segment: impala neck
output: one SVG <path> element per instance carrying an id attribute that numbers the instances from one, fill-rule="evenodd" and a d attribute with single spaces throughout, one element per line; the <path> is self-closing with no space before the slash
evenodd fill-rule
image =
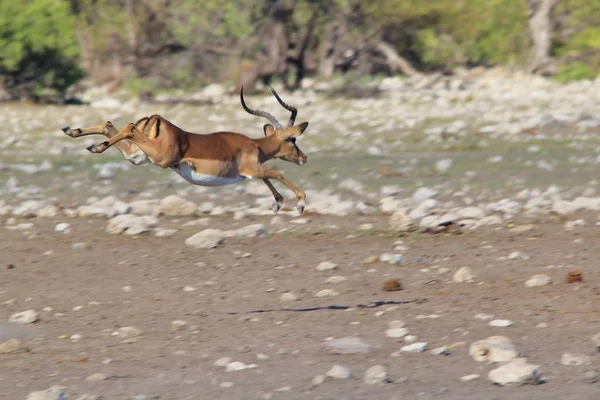
<path id="1" fill-rule="evenodd" d="M 260 158 L 260 162 L 262 163 L 276 157 L 280 150 L 280 146 L 281 144 L 278 139 L 272 136 L 264 137 L 265 138 L 256 139 L 257 144 L 258 144 L 261 151 Z"/>

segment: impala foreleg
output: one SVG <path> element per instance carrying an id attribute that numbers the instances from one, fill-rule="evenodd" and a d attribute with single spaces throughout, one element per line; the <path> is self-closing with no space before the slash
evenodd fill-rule
<path id="1" fill-rule="evenodd" d="M 265 183 L 272 193 L 275 199 L 275 203 L 273 205 L 273 210 L 276 214 L 279 211 L 283 203 L 283 197 L 275 188 L 270 182 L 268 179 L 263 179 L 264 184 Z"/>
<path id="2" fill-rule="evenodd" d="M 134 125 L 130 123 L 120 132 L 113 136 L 107 141 L 105 141 L 99 144 L 93 144 L 86 149 L 93 153 L 102 153 L 107 150 L 111 146 L 116 144 L 123 140 L 127 139 L 131 139 L 133 135 L 132 129 L 134 129 Z"/>
<path id="3" fill-rule="evenodd" d="M 257 177 L 263 179 L 263 181 L 269 179 L 274 179 L 280 182 L 294 192 L 294 193 L 298 199 L 297 206 L 297 210 L 301 215 L 304 211 L 306 199 L 306 195 L 304 191 L 288 180 L 278 171 L 266 168 L 261 168 Z"/>

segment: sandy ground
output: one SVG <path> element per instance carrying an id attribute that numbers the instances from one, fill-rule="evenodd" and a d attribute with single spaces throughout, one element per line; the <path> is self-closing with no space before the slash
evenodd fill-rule
<path id="1" fill-rule="evenodd" d="M 600 357 L 589 338 L 600 329 L 600 271 L 597 263 L 598 227 L 591 225 L 566 232 L 559 221 L 549 221 L 521 234 L 504 227 L 451 234 L 416 234 L 400 238 L 384 233 L 387 217 L 344 218 L 311 216 L 307 225 L 298 225 L 294 232 L 263 238 L 228 239 L 225 245 L 213 250 L 196 250 L 184 244 L 185 239 L 200 229 L 188 227 L 167 238 L 149 236 L 129 237 L 105 234 L 105 219 L 73 219 L 71 233 L 57 235 L 53 227 L 64 219 L 34 219 L 35 227 L 26 231 L 0 229 L 0 319 L 5 320 L 13 313 L 29 309 L 39 310 L 42 319 L 33 325 L 42 340 L 27 341 L 30 352 L 0 356 L 0 398 L 22 399 L 31 391 L 58 385 L 67 386 L 70 400 L 87 393 L 106 399 L 545 399 L 600 399 L 600 383 L 584 383 L 584 371 L 598 368 Z M 498 387 L 487 380 L 487 373 L 498 365 L 475 362 L 468 354 L 469 343 L 495 335 L 506 335 L 529 362 L 540 365 L 546 383 L 536 386 Z M 431 348 L 454 345 L 450 355 L 406 354 L 390 356 L 406 343 L 384 336 L 390 320 L 404 319 L 410 331 Z M 334 355 L 324 347 L 325 339 L 357 336 L 373 346 L 368 354 Z M 361 263 L 365 258 L 392 251 L 397 240 L 403 240 L 410 263 L 402 265 Z M 329 380 L 315 387 L 310 383 L 315 375 L 324 374 L 335 364 L 345 365 L 352 373 L 350 380 Z M 376 364 L 386 365 L 391 383 L 368 385 L 363 382 L 364 371 Z M 135 343 L 126 343 L 110 333 L 123 326 L 135 326 L 144 332 Z M 223 356 L 249 364 L 256 364 L 256 368 L 230 372 L 212 364 Z M 592 357 L 592 365 L 564 366 L 559 363 L 563 353 L 587 354 Z M 555 283 L 546 287 L 526 288 L 524 283 L 532 274 L 548 273 Z M 515 322 L 510 328 L 496 328 L 474 317 L 482 312 Z M 452 283 L 452 272 L 469 265 L 476 276 L 474 283 Z M 405 290 L 393 292 L 381 291 L 382 282 L 390 278 L 400 278 Z M 565 284 L 564 277 L 571 269 L 583 273 L 583 283 Z M 335 271 L 316 271 L 315 266 L 325 260 L 339 264 Z M 356 233 L 356 227 L 363 222 L 375 223 L 376 231 Z M 294 302 L 280 302 L 280 294 L 292 290 L 300 299 Z M 217 229 L 232 225 L 228 217 L 211 219 Z M 332 297 L 315 297 L 315 293 L 330 287 L 340 294 Z M 318 309 L 311 311 L 285 310 L 346 305 L 349 310 Z M 527 260 L 504 259 L 515 250 L 530 256 Z M 189 219 L 163 220 L 161 226 L 178 226 Z M 85 378 L 96 373 L 106 374 L 107 380 L 92 382 Z M 175 320 L 187 321 L 184 330 L 174 330 L 170 324 Z M 460 376 L 479 373 L 480 379 L 462 383 Z M 348 279 L 337 284 L 325 283 L 332 274 Z M 243 223 L 268 222 L 271 217 L 255 217 Z M 359 307 L 377 302 L 399 302 L 371 308 Z M 88 244 L 86 249 L 74 250 L 71 246 L 78 241 Z M 76 333 L 82 336 L 76 343 L 68 338 Z M 448 268 L 451 272 L 439 274 L 439 268 Z M 585 219 L 595 221 L 595 215 L 587 214 Z"/>

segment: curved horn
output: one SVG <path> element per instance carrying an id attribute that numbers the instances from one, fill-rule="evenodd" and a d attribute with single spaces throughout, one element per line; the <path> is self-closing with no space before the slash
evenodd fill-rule
<path id="1" fill-rule="evenodd" d="M 282 100 L 274 89 L 269 83 L 268 85 L 269 87 L 275 97 L 280 104 L 281 105 L 286 109 L 291 112 L 291 115 L 287 125 L 287 127 L 290 127 L 294 125 L 298 110 L 296 108 L 287 104 Z"/>
<path id="2" fill-rule="evenodd" d="M 264 111 L 251 109 L 246 105 L 243 94 L 243 86 L 241 86 L 240 97 L 241 102 L 242 106 L 246 112 L 252 115 L 263 117 L 267 119 L 274 125 L 276 129 L 283 129 L 282 125 L 277 120 L 275 117 L 268 113 Z"/>

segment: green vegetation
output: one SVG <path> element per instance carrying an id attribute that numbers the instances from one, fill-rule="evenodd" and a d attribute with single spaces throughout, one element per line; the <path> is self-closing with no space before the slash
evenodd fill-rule
<path id="1" fill-rule="evenodd" d="M 366 82 L 364 76 L 404 73 L 409 74 L 413 71 L 450 71 L 459 67 L 503 65 L 525 69 L 532 60 L 534 42 L 528 16 L 530 4 L 544 0 L 328 0 L 283 0 L 275 2 L 268 0 L 32 0 L 26 1 L 0 0 L 0 85 L 14 97 L 37 100 L 62 99 L 67 88 L 85 76 L 97 83 L 111 83 L 128 89 L 137 96 L 150 96 L 160 91 L 176 89 L 193 90 L 209 82 L 226 82 L 232 87 L 242 82 L 249 86 L 258 80 L 277 79 L 290 88 L 298 87 L 304 77 L 313 76 L 326 81 L 343 73 L 353 81 Z M 552 38 L 549 57 L 556 65 L 558 82 L 595 78 L 600 71 L 600 2 L 584 0 L 559 0 L 550 14 Z"/>

